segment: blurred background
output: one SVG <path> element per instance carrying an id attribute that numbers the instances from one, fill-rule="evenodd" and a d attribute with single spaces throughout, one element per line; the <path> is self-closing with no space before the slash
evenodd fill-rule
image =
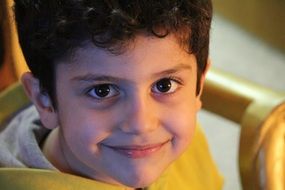
<path id="1" fill-rule="evenodd" d="M 215 16 L 214 16 L 211 35 L 210 54 L 212 61 L 212 66 L 224 70 L 233 74 L 275 90 L 285 92 L 285 0 L 239 0 L 213 0 Z M 224 190 L 241 190 L 241 186 L 238 171 L 238 154 L 240 127 L 236 124 L 206 111 L 202 111 L 199 116 L 199 120 L 206 133 L 213 156 L 220 170 L 224 176 L 225 180 Z"/>
<path id="2" fill-rule="evenodd" d="M 211 34 L 210 55 L 212 59 L 212 66 L 278 91 L 285 91 L 285 0 L 266 0 L 226 0 L 213 0 L 215 13 L 212 28 Z M 240 190 L 241 186 L 238 171 L 238 154 L 240 127 L 236 124 L 211 113 L 207 112 L 203 110 L 199 115 L 199 119 L 204 129 L 209 142 L 210 148 L 214 158 L 225 180 L 224 190 Z M 14 26 L 9 24 L 12 18 L 11 12 L 6 14 L 3 1 L 11 5 L 11 0 L 1 0 L 0 7 L 0 90 L 4 89 L 13 82 L 17 81 L 20 75 L 26 68 L 22 65 L 20 66 L 11 64 L 22 62 L 21 52 L 17 51 L 17 38 Z M 17 52 L 12 56 L 9 52 Z M 6 43 L 6 49 L 3 48 Z"/>

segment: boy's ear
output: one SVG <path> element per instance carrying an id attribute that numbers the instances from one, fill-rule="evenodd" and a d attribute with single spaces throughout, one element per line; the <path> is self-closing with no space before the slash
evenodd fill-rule
<path id="1" fill-rule="evenodd" d="M 203 92 L 204 86 L 206 75 L 208 71 L 211 66 L 211 60 L 209 57 L 207 60 L 207 64 L 205 69 L 201 76 L 200 81 L 200 89 L 199 93 L 196 98 L 197 98 L 196 107 L 197 110 L 200 110 L 202 106 L 201 97 L 201 96 Z"/>
<path id="2" fill-rule="evenodd" d="M 40 119 L 42 123 L 45 127 L 49 129 L 53 129 L 57 127 L 58 125 L 58 118 L 57 113 L 53 106 L 50 98 L 48 94 L 41 92 L 39 80 L 34 77 L 31 72 L 27 72 L 22 75 L 21 80 L 22 83 L 26 93 L 30 100 L 32 101 L 36 108 L 40 116 Z"/>

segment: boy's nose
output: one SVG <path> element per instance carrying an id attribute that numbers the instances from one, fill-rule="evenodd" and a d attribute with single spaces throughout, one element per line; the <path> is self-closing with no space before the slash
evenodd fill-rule
<path id="1" fill-rule="evenodd" d="M 121 130 L 126 133 L 136 134 L 140 134 L 150 132 L 156 129 L 159 125 L 160 124 L 155 107 L 155 103 L 149 98 L 137 97 L 132 102 L 131 100 L 126 108 L 125 113 L 127 113 L 125 116 L 125 121 L 121 127 Z"/>

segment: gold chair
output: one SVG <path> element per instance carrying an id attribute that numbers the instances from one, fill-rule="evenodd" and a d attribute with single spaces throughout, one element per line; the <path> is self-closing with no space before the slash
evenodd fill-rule
<path id="1" fill-rule="evenodd" d="M 3 63 L 1 64 L 0 71 L 0 91 L 4 89 L 18 80 L 19 77 L 23 72 L 28 70 L 23 57 L 22 52 L 18 44 L 18 38 L 16 28 L 14 23 L 14 19 L 12 11 L 13 0 L 1 0 L 0 7 L 0 27 L 2 28 L 3 34 L 3 42 L 0 41 L 0 43 L 3 43 L 4 50 Z"/>
<path id="2" fill-rule="evenodd" d="M 285 94 L 276 92 L 267 88 L 257 85 L 224 72 L 214 69 L 209 72 L 206 82 L 204 94 L 202 98 L 204 109 L 217 114 L 223 117 L 233 121 L 239 124 L 241 128 L 239 151 L 239 168 L 243 190 L 267 189 L 265 190 L 285 190 Z"/>
<path id="3" fill-rule="evenodd" d="M 252 83 L 216 69 L 211 69 L 207 77 L 203 97 L 203 109 L 207 110 L 239 124 L 241 128 L 239 151 L 239 168 L 243 190 L 256 190 L 260 189 L 273 190 L 285 190 L 285 94 L 273 91 L 267 88 Z M 12 19 L 11 12 L 7 11 L 6 29 L 5 46 L 7 47 L 5 57 L 6 62 L 5 65 L 10 68 L 4 72 L 0 70 L 0 74 L 9 72 L 12 77 L 10 83 L 15 82 L 0 94 L 0 125 L 18 110 L 26 106 L 29 102 L 20 83 L 16 82 L 22 73 L 27 70 L 24 59 L 18 44 L 16 30 Z M 12 0 L 4 0 L 2 5 L 9 7 L 12 5 Z M 1 78 L 0 87 L 1 90 Z"/>

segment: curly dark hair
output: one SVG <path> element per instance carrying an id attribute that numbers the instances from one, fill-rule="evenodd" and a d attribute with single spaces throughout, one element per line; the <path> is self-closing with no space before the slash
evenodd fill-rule
<path id="1" fill-rule="evenodd" d="M 139 32 L 143 32 L 147 34 L 162 38 L 166 36 L 170 33 L 174 34 L 183 47 L 187 47 L 186 51 L 195 55 L 198 63 L 198 71 L 197 94 L 200 90 L 200 76 L 204 72 L 207 62 L 209 47 L 209 33 L 212 16 L 212 4 L 211 0 L 15 0 L 14 8 L 20 43 L 26 60 L 29 67 L 34 76 L 39 79 L 42 90 L 48 93 L 53 101 L 55 100 L 55 76 L 56 60 L 69 54 L 71 50 L 82 45 L 83 41 L 90 40 L 98 47 L 103 48 L 113 53 L 121 53 L 129 42 L 133 40 Z"/>

